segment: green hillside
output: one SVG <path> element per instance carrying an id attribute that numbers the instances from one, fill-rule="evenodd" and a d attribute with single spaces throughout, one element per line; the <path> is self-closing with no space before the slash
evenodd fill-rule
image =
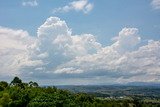
<path id="1" fill-rule="evenodd" d="M 114 99 L 102 98 L 94 96 L 89 94 L 83 93 L 74 93 L 66 90 L 60 89 L 55 88 L 57 87 L 40 87 L 37 82 L 32 82 L 26 83 L 22 82 L 22 80 L 17 77 L 16 77 L 10 82 L 12 83 L 8 83 L 4 81 L 1 81 L 0 84 L 0 107 L 160 107 L 160 105 L 156 102 L 152 101 L 148 101 L 142 102 L 137 99 L 130 98 L 120 99 Z"/>

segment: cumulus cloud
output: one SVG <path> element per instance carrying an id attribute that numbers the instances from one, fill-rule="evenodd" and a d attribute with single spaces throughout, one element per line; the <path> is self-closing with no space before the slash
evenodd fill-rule
<path id="1" fill-rule="evenodd" d="M 29 6 L 33 7 L 38 6 L 38 4 L 37 0 L 26 0 L 22 2 L 22 5 L 25 6 Z"/>
<path id="2" fill-rule="evenodd" d="M 138 33 L 138 29 L 136 28 L 124 28 L 119 32 L 119 36 L 117 37 L 116 38 L 116 42 L 111 46 L 114 48 L 119 52 L 124 53 L 126 51 L 131 51 L 135 49 L 136 48 L 136 44 L 137 45 L 140 43 L 141 39 Z"/>
<path id="3" fill-rule="evenodd" d="M 85 74 L 91 74 L 95 76 L 100 75 L 106 75 L 106 78 L 111 77 L 116 78 L 120 78 L 124 80 L 128 80 L 128 82 L 137 81 L 146 81 L 142 79 L 139 77 L 146 78 L 148 77 L 148 82 L 153 82 L 153 80 L 159 82 L 159 78 L 160 72 L 159 73 L 160 67 L 160 62 L 159 64 L 160 58 L 160 54 L 159 56 L 160 48 L 160 41 L 148 41 L 148 44 L 144 45 L 145 46 L 137 47 L 140 42 L 140 37 L 138 33 L 138 29 L 136 28 L 124 28 L 119 32 L 119 36 L 115 38 L 117 38 L 115 43 L 114 43 L 110 46 L 102 47 L 98 52 L 94 54 L 90 54 L 83 56 L 76 57 L 76 58 L 58 67 L 57 69 L 61 71 L 65 68 L 73 68 L 81 70 Z M 74 72 L 69 72 L 72 73 L 76 73 Z M 132 78 L 131 80 L 128 78 Z"/>
<path id="4" fill-rule="evenodd" d="M 102 46 L 101 43 L 97 42 L 95 36 L 91 34 L 73 35 L 71 29 L 67 26 L 66 22 L 57 17 L 50 17 L 39 27 L 37 33 L 37 37 L 33 37 L 29 35 L 26 31 L 0 27 L 0 44 L 1 42 L 0 51 L 0 77 L 11 76 L 18 75 L 22 77 L 32 78 L 38 78 L 39 80 L 43 80 L 43 83 L 48 83 L 45 81 L 52 81 L 57 82 L 54 84 L 60 84 L 59 80 L 60 81 L 65 80 L 65 84 L 83 84 L 92 82 L 94 84 L 124 83 L 136 81 L 141 82 L 145 81 L 146 78 L 148 82 L 160 82 L 160 45 L 160 41 L 148 40 L 147 44 L 140 45 L 141 41 L 140 35 L 137 28 L 124 28 L 119 32 L 118 36 L 114 38 L 114 43 L 108 46 Z"/>
<path id="5" fill-rule="evenodd" d="M 55 70 L 57 74 L 58 73 L 61 73 L 65 71 L 69 70 L 69 69 L 57 70 L 56 69 L 56 67 L 69 61 L 77 57 L 78 56 L 84 56 L 88 54 L 92 54 L 97 52 L 100 48 L 101 50 L 101 44 L 97 42 L 94 36 L 90 34 L 74 35 L 72 35 L 72 31 L 70 30 L 65 22 L 56 17 L 51 17 L 47 19 L 45 23 L 38 28 L 37 37 L 37 39 L 33 45 L 30 49 L 31 55 L 32 60 L 43 60 L 44 65 L 43 66 L 45 69 L 46 70 L 51 73 L 54 73 Z M 73 71 L 68 71 L 68 73 L 73 73 L 71 72 L 77 73 L 73 70 L 75 70 L 79 72 L 83 72 L 80 70 L 74 69 L 70 69 Z"/>
<path id="6" fill-rule="evenodd" d="M 64 12 L 68 12 L 73 10 L 77 11 L 81 11 L 85 13 L 86 14 L 90 12 L 93 8 L 94 7 L 93 3 L 91 3 L 87 0 L 79 0 L 71 2 L 69 4 L 63 7 L 55 8 L 53 11 L 53 13 Z"/>
<path id="7" fill-rule="evenodd" d="M 33 66 L 37 64 L 38 64 L 39 66 L 40 62 L 35 60 L 33 61 L 29 60 L 29 58 L 28 53 L 29 53 L 27 49 L 30 45 L 34 43 L 34 38 L 30 36 L 29 36 L 28 32 L 21 30 L 16 30 L 8 28 L 2 27 L 0 27 L 0 38 L 1 36 L 0 43 L 1 43 L 0 48 L 0 68 L 1 68 L 0 72 L 1 76 L 9 76 L 18 75 L 20 74 L 19 69 L 22 68 L 24 67 L 22 66 Z"/>
<path id="8" fill-rule="evenodd" d="M 152 0 L 151 4 L 154 9 L 160 9 L 160 0 Z"/>

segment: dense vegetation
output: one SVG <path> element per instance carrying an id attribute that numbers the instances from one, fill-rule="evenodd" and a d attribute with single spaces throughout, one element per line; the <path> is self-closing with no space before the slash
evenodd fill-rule
<path id="1" fill-rule="evenodd" d="M 160 107 L 160 106 L 158 103 L 142 102 L 135 98 L 131 99 L 113 99 L 101 98 L 93 96 L 88 94 L 82 93 L 73 93 L 66 90 L 58 89 L 55 87 L 39 87 L 37 83 L 35 82 L 23 83 L 22 80 L 17 77 L 15 77 L 11 82 L 9 85 L 7 82 L 3 81 L 0 82 L 0 107 Z"/>

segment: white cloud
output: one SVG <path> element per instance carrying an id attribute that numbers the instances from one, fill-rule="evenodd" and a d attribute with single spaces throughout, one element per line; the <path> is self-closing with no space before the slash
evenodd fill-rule
<path id="1" fill-rule="evenodd" d="M 147 82 L 160 82 L 160 53 L 160 41 L 149 40 L 147 44 L 141 44 L 141 40 L 140 35 L 137 28 L 123 28 L 119 33 L 112 45 L 102 47 L 100 43 L 96 41 L 96 37 L 90 34 L 73 35 L 71 29 L 67 26 L 66 22 L 56 17 L 50 17 L 39 27 L 37 33 L 37 37 L 33 37 L 29 35 L 26 31 L 20 30 L 16 30 L 8 28 L 0 27 L 0 44 L 1 42 L 0 51 L 0 77 L 13 76 L 16 74 L 26 78 L 37 78 L 43 81 L 57 81 L 57 84 L 65 78 L 67 82 L 78 84 L 85 84 L 95 80 L 93 83 L 102 84 L 109 83 L 109 81 L 113 83 L 140 81 L 138 82 L 142 82 L 147 78 Z M 85 81 L 85 79 L 86 83 L 80 83 Z"/>
<path id="2" fill-rule="evenodd" d="M 152 5 L 154 9 L 160 9 L 160 0 L 152 0 L 151 5 Z"/>
<path id="3" fill-rule="evenodd" d="M 56 17 L 51 17 L 47 19 L 45 23 L 38 28 L 37 37 L 38 35 L 38 37 L 34 44 L 30 49 L 32 60 L 36 59 L 37 60 L 43 60 L 44 64 L 47 64 L 43 66 L 49 71 L 53 71 L 57 69 L 54 69 L 61 64 L 66 63 L 66 62 L 71 60 L 78 56 L 84 56 L 88 54 L 92 54 L 97 52 L 101 47 L 101 44 L 97 42 L 94 36 L 90 34 L 76 35 L 72 35 L 72 33 L 65 22 Z"/>
<path id="4" fill-rule="evenodd" d="M 140 38 L 138 33 L 138 29 L 134 28 L 125 28 L 120 31 L 120 32 L 117 40 L 113 45 L 104 47 L 96 53 L 91 55 L 91 54 L 83 56 L 76 57 L 76 58 L 58 67 L 57 69 L 68 68 L 77 68 L 82 70 L 84 74 L 87 73 L 91 74 L 95 73 L 96 76 L 98 72 L 101 75 L 105 75 L 110 77 L 111 76 L 118 78 L 123 77 L 123 81 L 125 80 L 129 82 L 137 81 L 141 81 L 143 80 L 138 77 L 148 78 L 153 77 L 152 78 L 152 80 L 148 79 L 148 82 L 151 81 L 155 80 L 157 82 L 159 81 L 160 69 L 160 54 L 159 56 L 160 48 L 160 41 L 149 41 L 147 45 L 142 46 L 135 50 L 135 48 L 133 51 L 133 47 L 137 47 L 135 46 L 140 42 Z M 128 78 L 132 78 L 131 80 Z M 73 73 L 75 72 L 70 72 Z"/>
<path id="5" fill-rule="evenodd" d="M 86 15 L 88 13 L 93 9 L 94 5 L 87 0 L 77 0 L 79 1 L 74 1 L 63 7 L 55 8 L 53 11 L 53 13 L 62 12 L 68 12 L 73 10 L 78 11 L 83 11 Z"/>
<path id="6" fill-rule="evenodd" d="M 29 60 L 28 53 L 27 47 L 28 48 L 33 42 L 34 44 L 34 38 L 31 37 L 26 31 L 20 30 L 15 30 L 3 27 L 0 27 L 0 38 L 1 36 L 0 43 L 1 43 L 0 48 L 0 69 L 1 67 L 0 74 L 2 76 L 9 76 L 18 75 L 20 74 L 19 69 L 25 65 L 26 66 L 33 66 L 37 64 L 39 65 L 41 63 L 38 61 L 33 61 Z"/>
<path id="7" fill-rule="evenodd" d="M 64 68 L 56 70 L 54 73 L 65 73 L 70 74 L 71 73 L 75 73 L 80 74 L 78 73 L 83 73 L 83 70 L 77 69 L 70 67 L 72 68 Z"/>
<path id="8" fill-rule="evenodd" d="M 136 28 L 124 28 L 119 32 L 119 36 L 115 38 L 118 40 L 111 46 L 114 48 L 119 52 L 124 53 L 126 51 L 132 51 L 136 48 L 136 44 L 137 45 L 140 43 L 141 39 L 138 34 L 138 29 Z"/>
<path id="9" fill-rule="evenodd" d="M 26 0 L 22 2 L 22 5 L 25 6 L 29 6 L 33 7 L 38 6 L 38 4 L 37 0 Z"/>

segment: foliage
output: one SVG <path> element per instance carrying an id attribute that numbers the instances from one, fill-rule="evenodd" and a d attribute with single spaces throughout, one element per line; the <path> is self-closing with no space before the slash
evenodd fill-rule
<path id="1" fill-rule="evenodd" d="M 0 86 L 4 87 L 2 88 L 7 88 L 8 87 L 8 83 L 4 81 L 1 81 L 0 84 Z"/>
<path id="2" fill-rule="evenodd" d="M 73 93 L 66 90 L 58 89 L 55 87 L 39 87 L 38 83 L 30 81 L 29 83 L 23 83 L 22 80 L 17 77 L 16 76 L 8 86 L 8 83 L 4 81 L 1 81 L 0 84 L 0 107 L 159 107 L 159 103 L 154 102 L 154 105 L 152 102 L 148 101 L 142 102 L 138 99 L 137 98 L 129 99 L 121 99 L 123 100 L 112 99 L 98 98 L 93 95 L 84 93 Z"/>

